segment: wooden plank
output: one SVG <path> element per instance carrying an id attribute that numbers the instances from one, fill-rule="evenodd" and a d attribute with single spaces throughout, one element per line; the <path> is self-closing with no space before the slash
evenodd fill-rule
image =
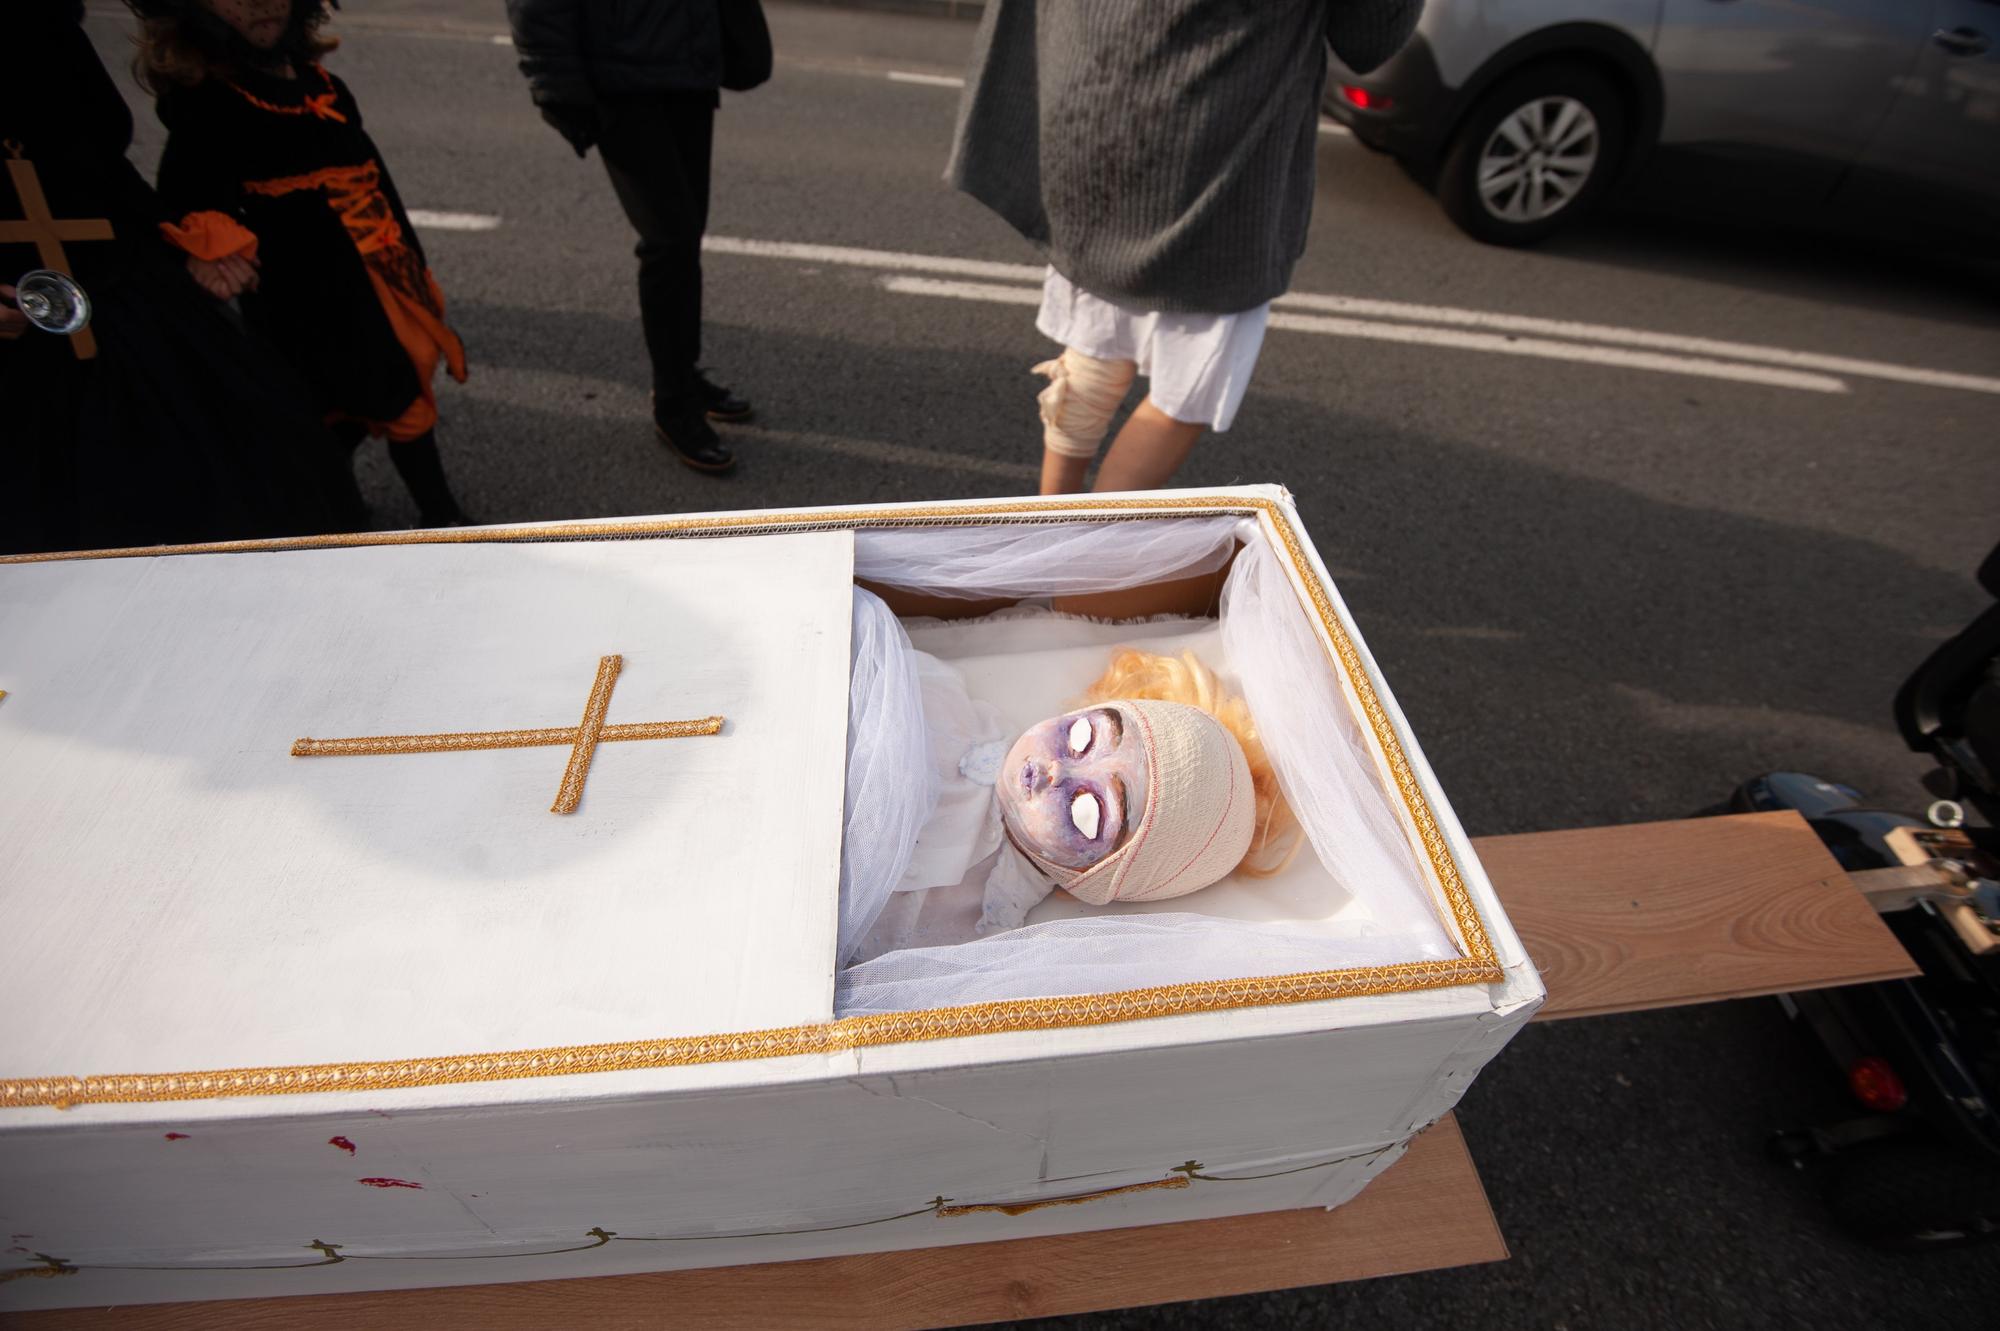
<path id="1" fill-rule="evenodd" d="M 1514 926 L 1544 977 L 1549 996 L 1538 1017 L 1571 1017 L 1672 1006 L 1910 976 L 1918 969 L 1802 819 L 1786 812 L 1491 837 L 1475 840 L 1475 847 Z"/>
<path id="2" fill-rule="evenodd" d="M 17 1314 L 13 1323 L 26 1331 L 314 1331 L 407 1331 L 510 1331 L 559 1326 L 750 1328 L 914 1328 L 1040 1317 L 1319 1284 L 1502 1260 L 1508 1253 L 1456 1122 L 1449 1115 L 1413 1142 L 1407 1154 L 1353 1201 L 1331 1212 L 1315 1209 L 1012 1241 L 730 1268 L 478 1286 Z"/>

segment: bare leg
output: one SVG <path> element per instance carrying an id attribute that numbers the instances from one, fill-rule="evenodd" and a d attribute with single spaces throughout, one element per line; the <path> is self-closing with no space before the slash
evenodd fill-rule
<path id="1" fill-rule="evenodd" d="M 1132 412 L 1107 451 L 1093 487 L 1096 492 L 1153 489 L 1165 485 L 1191 451 L 1207 427 L 1203 424 L 1177 421 L 1163 412 L 1148 397 Z M 1043 474 L 1046 494 L 1048 471 L 1046 459 Z"/>
<path id="2" fill-rule="evenodd" d="M 1041 465 L 1039 494 L 1048 495 L 1079 492 L 1085 489 L 1084 481 L 1091 459 L 1084 457 L 1074 457 L 1045 449 Z"/>

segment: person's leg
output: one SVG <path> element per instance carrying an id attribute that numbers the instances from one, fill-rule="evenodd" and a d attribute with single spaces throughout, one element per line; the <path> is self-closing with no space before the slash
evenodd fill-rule
<path id="1" fill-rule="evenodd" d="M 1034 371 L 1048 376 L 1050 383 L 1037 398 L 1044 424 L 1044 453 L 1040 475 L 1041 494 L 1069 493 L 1082 490 L 1087 470 L 1137 372 L 1133 361 L 1099 359 L 1071 347 L 1055 360 L 1036 366 Z"/>
<path id="2" fill-rule="evenodd" d="M 654 94 L 614 99 L 599 146 L 611 184 L 639 238 L 636 248 L 642 326 L 654 372 L 654 391 L 666 398 L 687 393 L 700 349 L 702 294 L 700 242 L 707 221 L 713 105 L 699 94 Z"/>
<path id="3" fill-rule="evenodd" d="M 1100 466 L 1093 489 L 1097 492 L 1158 489 L 1170 479 L 1207 428 L 1203 423 L 1178 421 L 1161 410 L 1148 398 L 1140 403 L 1118 433 Z"/>
<path id="4" fill-rule="evenodd" d="M 734 466 L 734 457 L 709 426 L 696 371 L 701 339 L 702 279 L 699 247 L 707 219 L 714 102 L 708 94 L 658 94 L 616 99 L 599 145 L 608 175 L 628 219 L 639 234 L 639 302 L 653 379 L 653 413 L 656 432 L 686 463 L 700 470 L 720 473 Z"/>
<path id="5" fill-rule="evenodd" d="M 1040 471 L 1039 494 L 1047 495 L 1081 492 L 1086 488 L 1085 479 L 1091 459 L 1087 457 L 1072 457 L 1045 448 Z"/>
<path id="6" fill-rule="evenodd" d="M 469 521 L 461 509 L 446 480 L 433 431 L 427 431 L 413 439 L 388 442 L 390 460 L 419 508 L 419 522 L 426 527 L 436 527 L 468 525 Z"/>

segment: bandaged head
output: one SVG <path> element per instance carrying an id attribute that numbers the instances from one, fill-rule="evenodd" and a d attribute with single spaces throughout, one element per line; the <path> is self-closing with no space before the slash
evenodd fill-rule
<path id="1" fill-rule="evenodd" d="M 1230 873 L 1246 855 L 1258 820 L 1250 770 L 1240 743 L 1221 723 L 1200 708 L 1170 701 L 1110 700 L 1041 723 L 1024 733 L 1009 752 L 997 782 L 1002 817 L 1013 843 L 1051 880 L 1088 904 L 1171 898 L 1198 891 Z"/>

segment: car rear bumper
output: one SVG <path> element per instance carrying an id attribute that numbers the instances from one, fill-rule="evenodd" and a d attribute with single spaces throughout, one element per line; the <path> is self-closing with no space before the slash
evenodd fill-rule
<path id="1" fill-rule="evenodd" d="M 1455 120 L 1454 91 L 1444 86 L 1433 54 L 1426 40 L 1419 34 L 1381 67 L 1364 76 L 1354 74 L 1335 57 L 1329 55 L 1328 78 L 1323 103 L 1323 112 L 1348 128 L 1365 144 L 1406 160 L 1420 162 L 1433 158 L 1446 140 Z M 1344 90 L 1349 88 L 1362 89 L 1373 98 L 1388 98 L 1386 107 L 1357 107 Z"/>

